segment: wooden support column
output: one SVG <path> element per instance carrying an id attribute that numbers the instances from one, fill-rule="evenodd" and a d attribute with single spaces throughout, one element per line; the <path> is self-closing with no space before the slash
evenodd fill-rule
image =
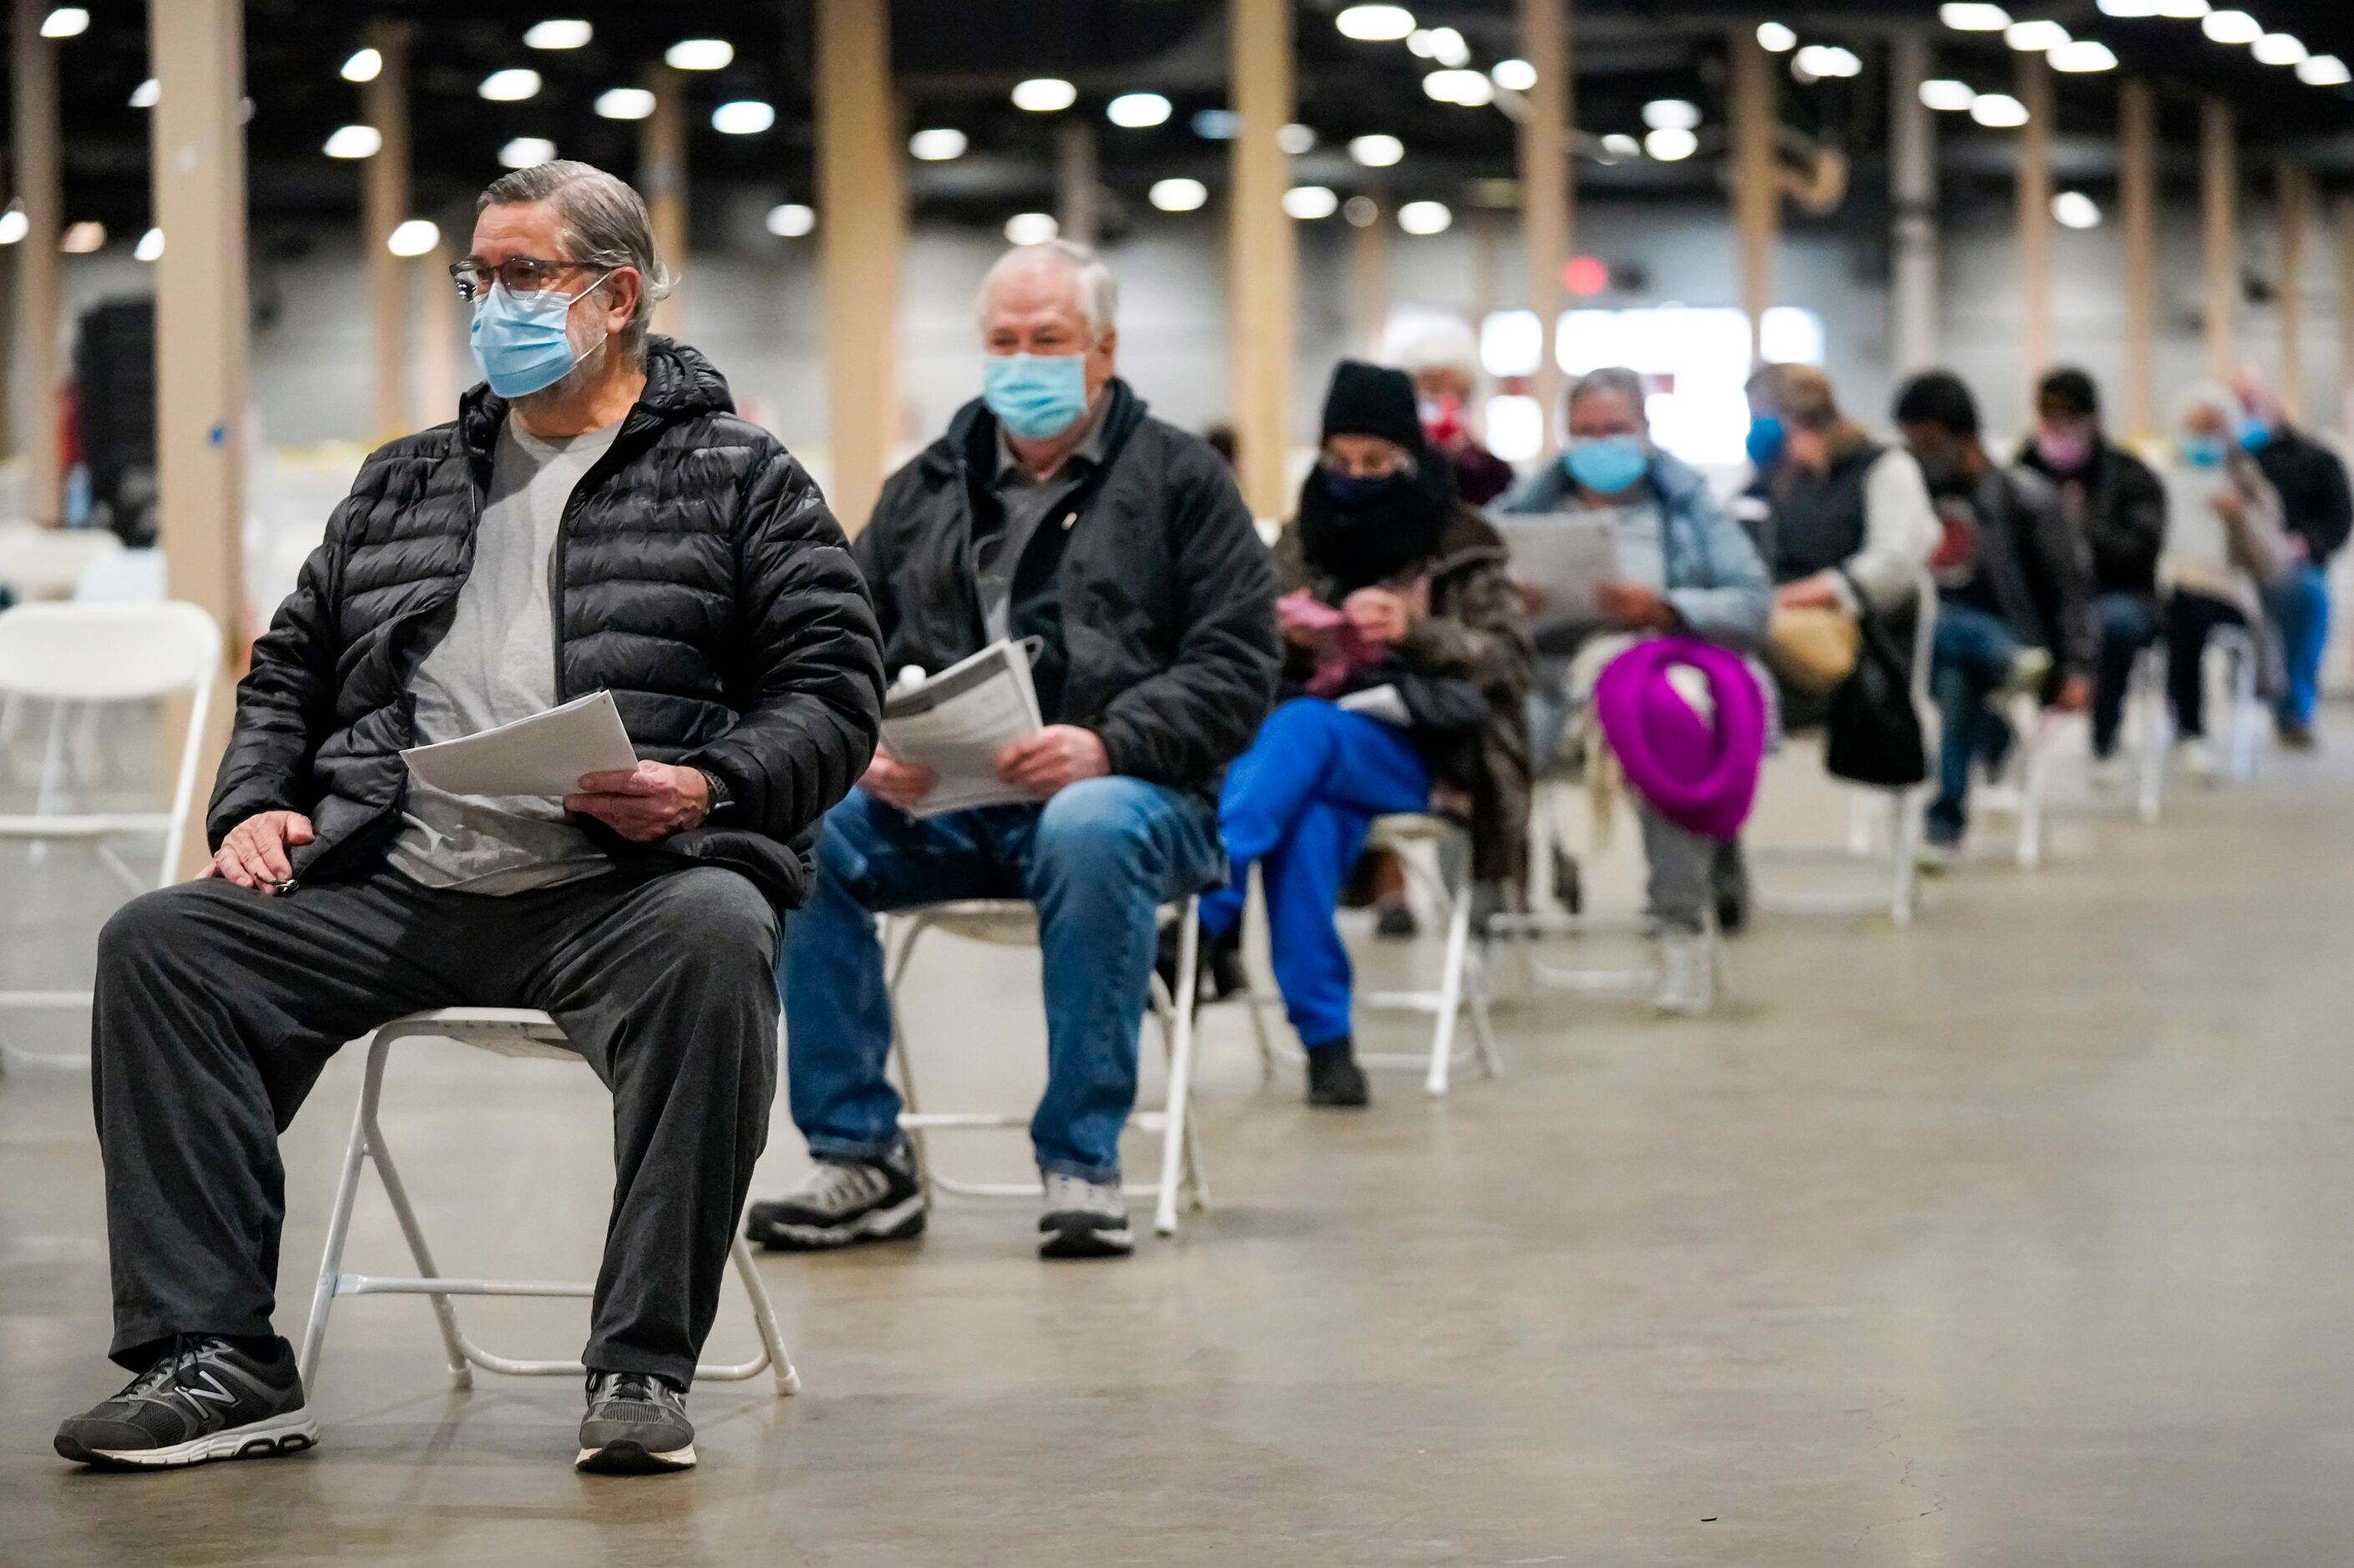
<path id="1" fill-rule="evenodd" d="M 2217 379 L 2226 379 L 2237 366 L 2236 323 L 2241 293 L 2236 222 L 2238 172 L 2233 110 L 2225 102 L 2211 99 L 2203 102 L 2201 119 L 2201 176 L 2206 366 L 2209 375 Z"/>
<path id="2" fill-rule="evenodd" d="M 1939 359 L 1936 140 L 1933 113 L 1919 97 L 1932 65 L 1932 51 L 1925 35 L 1907 32 L 1895 38 L 1892 53 L 1890 121 L 1893 275 L 1892 334 L 1896 370 L 1909 375 L 1931 368 Z"/>
<path id="3" fill-rule="evenodd" d="M 1099 175 L 1097 132 L 1093 122 L 1078 115 L 1066 118 L 1056 129 L 1056 155 L 1057 219 L 1060 237 L 1075 243 L 1091 247 L 1097 243 Z"/>
<path id="4" fill-rule="evenodd" d="M 62 516 L 58 401 L 61 324 L 59 238 L 62 228 L 61 148 L 57 43 L 39 35 L 40 25 L 51 7 L 48 0 L 16 0 L 12 19 L 11 48 L 16 199 L 22 203 L 28 225 L 25 238 L 13 248 L 16 262 L 15 297 L 16 441 L 23 476 L 21 503 L 25 518 L 54 527 Z"/>
<path id="5" fill-rule="evenodd" d="M 681 334 L 687 255 L 687 182 L 685 94 L 683 74 L 663 64 L 650 69 L 643 84 L 653 95 L 654 110 L 641 123 L 639 187 L 648 206 L 650 226 L 657 254 L 672 275 L 673 288 L 669 296 L 655 305 L 652 330 L 673 337 Z"/>
<path id="6" fill-rule="evenodd" d="M 905 220 L 890 55 L 890 14 L 887 0 L 819 0 L 816 12 L 816 69 L 819 232 L 823 290 L 831 500 L 836 516 L 852 532 L 864 526 L 880 489 L 897 428 L 897 313 Z"/>
<path id="7" fill-rule="evenodd" d="M 2017 55 L 2017 89 L 2030 119 L 2020 132 L 2016 183 L 2019 282 L 2021 305 L 2020 351 L 2024 387 L 2030 395 L 2037 379 L 2049 368 L 2052 356 L 2052 156 L 2055 113 L 2051 68 L 2042 52 L 2022 51 Z"/>
<path id="8" fill-rule="evenodd" d="M 1575 82 L 1575 58 L 1571 0 L 1518 0 L 1519 47 L 1538 75 L 1526 95 L 1527 110 L 1519 125 L 1525 296 L 1540 325 L 1538 366 L 1529 389 L 1539 404 L 1544 438 L 1539 459 L 1553 453 L 1562 385 L 1556 350 L 1557 323 L 1567 301 L 1563 273 L 1573 253 L 1574 196 L 1570 143 Z"/>
<path id="9" fill-rule="evenodd" d="M 420 302 L 417 320 L 419 337 L 419 366 L 411 429 L 423 429 L 453 418 L 468 380 L 461 379 L 460 345 L 466 333 L 460 317 L 460 299 L 449 280 L 448 268 L 460 257 L 447 236 L 425 260 L 426 270 L 419 281 Z"/>
<path id="10" fill-rule="evenodd" d="M 409 296 L 415 268 L 409 260 L 392 254 L 387 243 L 394 229 L 412 215 L 408 74 L 410 26 L 403 21 L 377 21 L 366 30 L 366 44 L 377 50 L 383 62 L 376 77 L 362 87 L 363 115 L 382 137 L 378 152 L 366 162 L 363 246 L 374 328 L 374 351 L 370 442 L 378 445 L 413 429 L 408 352 L 412 316 Z"/>
<path id="11" fill-rule="evenodd" d="M 1779 185 L 1776 148 L 1776 99 L 1773 56 L 1757 41 L 1752 23 L 1735 25 L 1730 32 L 1733 205 L 1739 260 L 1740 302 L 1750 320 L 1753 361 L 1763 361 L 1763 318 L 1774 299 L 1774 265 L 1779 218 Z"/>
<path id="12" fill-rule="evenodd" d="M 1370 222 L 1353 228 L 1351 245 L 1351 302 L 1352 354 L 1369 359 L 1378 358 L 1384 343 L 1389 313 L 1389 216 L 1384 207 Z"/>
<path id="13" fill-rule="evenodd" d="M 2302 349 L 2302 299 L 2307 217 L 2312 203 L 2311 179 L 2302 168 L 2284 160 L 2277 167 L 2275 182 L 2276 221 L 2278 229 L 2279 266 L 2275 288 L 2279 348 L 2277 391 L 2284 412 L 2292 421 L 2302 422 L 2305 416 L 2305 366 Z"/>
<path id="14" fill-rule="evenodd" d="M 1289 178 L 1289 160 L 1278 143 L 1279 129 L 1292 120 L 1294 42 L 1290 0 L 1232 0 L 1228 7 L 1231 99 L 1242 124 L 1231 143 L 1232 182 L 1229 245 L 1230 373 L 1241 492 L 1257 517 L 1281 517 L 1290 509 L 1286 461 L 1290 439 L 1289 387 L 1293 366 L 1297 290 L 1297 239 L 1281 203 Z"/>
<path id="15" fill-rule="evenodd" d="M 155 267 L 159 543 L 166 553 L 169 596 L 208 609 L 222 627 L 227 652 L 225 680 L 242 667 L 246 630 L 241 546 L 248 455 L 247 361 L 249 316 L 247 273 L 241 0 L 150 0 L 150 67 L 163 90 L 151 117 L 154 216 L 168 241 Z M 225 683 L 214 703 L 198 778 L 210 780 L 228 734 L 234 698 Z M 201 821 L 207 788 L 197 789 L 182 870 L 192 875 L 208 856 Z"/>
<path id="16" fill-rule="evenodd" d="M 2157 259 L 2157 120 L 2155 94 L 2147 83 L 2128 80 L 2120 88 L 2120 217 L 2124 254 L 2125 363 L 2124 429 L 2130 438 L 2153 439 L 2160 427 L 2155 348 L 2158 305 Z"/>

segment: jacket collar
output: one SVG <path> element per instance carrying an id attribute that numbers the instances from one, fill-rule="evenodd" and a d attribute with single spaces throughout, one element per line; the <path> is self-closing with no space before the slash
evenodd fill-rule
<path id="1" fill-rule="evenodd" d="M 668 425 L 715 413 L 733 412 L 735 405 L 724 377 L 698 350 L 657 334 L 648 339 L 645 387 L 624 419 L 614 445 L 617 450 L 637 444 Z M 487 383 L 478 383 L 462 396 L 457 427 L 461 440 L 476 464 L 487 467 L 510 408 L 509 401 L 490 391 Z"/>
<path id="2" fill-rule="evenodd" d="M 978 397 L 959 408 L 943 435 L 925 450 L 919 460 L 935 482 L 943 482 L 961 470 L 984 485 L 994 471 L 998 449 L 998 421 Z M 1093 440 L 1100 444 L 1099 471 L 1116 462 L 1125 443 L 1147 416 L 1147 405 L 1123 379 L 1116 377 L 1108 385 L 1108 401 Z"/>

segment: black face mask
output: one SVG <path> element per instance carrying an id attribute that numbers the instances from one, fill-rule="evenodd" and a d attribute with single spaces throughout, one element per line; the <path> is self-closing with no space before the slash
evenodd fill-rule
<path id="1" fill-rule="evenodd" d="M 1365 476 L 1341 473 L 1320 464 L 1316 471 L 1331 503 L 1343 511 L 1356 511 L 1373 503 L 1390 493 L 1412 487 L 1415 476 L 1411 471 L 1403 468 L 1384 475 Z"/>
<path id="2" fill-rule="evenodd" d="M 1335 580 L 1343 593 L 1386 581 L 1432 555 L 1455 503 L 1452 464 L 1428 456 L 1416 467 L 1373 480 L 1338 474 L 1319 465 L 1301 487 L 1299 514 L 1304 554 L 1312 569 Z"/>
<path id="3" fill-rule="evenodd" d="M 1913 454 L 1921 470 L 1926 486 L 1933 495 L 1949 495 L 1965 491 L 1969 487 L 1965 453 L 1958 445 L 1941 444 L 1924 450 L 1915 450 Z"/>

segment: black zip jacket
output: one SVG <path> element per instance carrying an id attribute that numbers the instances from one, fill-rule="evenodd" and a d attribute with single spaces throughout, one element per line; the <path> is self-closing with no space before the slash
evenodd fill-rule
<path id="1" fill-rule="evenodd" d="M 2347 467 L 2335 452 L 2303 432 L 2285 424 L 2253 454 L 2260 468 L 2279 493 L 2286 529 L 2305 541 L 2311 564 L 2322 567 L 2346 542 L 2354 529 L 2354 493 L 2350 493 Z"/>
<path id="2" fill-rule="evenodd" d="M 1014 573 L 1011 630 L 1045 638 L 1039 687 L 1055 694 L 1047 721 L 1087 727 L 1103 739 L 1111 772 L 1189 791 L 1214 803 L 1225 765 L 1247 746 L 1273 702 L 1279 660 L 1269 556 L 1222 460 L 1201 440 L 1151 418 L 1124 382 L 1111 383 L 1103 461 L 1087 484 L 1039 526 Z M 985 646 L 971 548 L 975 512 L 998 504 L 990 492 L 997 435 L 995 418 L 978 399 L 958 411 L 946 433 L 890 477 L 853 550 L 874 595 L 887 670 L 940 671 Z"/>
<path id="3" fill-rule="evenodd" d="M 2153 471 L 2136 456 L 2101 439 L 2085 471 L 2070 476 L 2057 473 L 2045 462 L 2032 440 L 2023 443 L 2017 461 L 2062 490 L 2072 482 L 2084 487 L 2083 533 L 2091 556 L 2095 593 L 2128 593 L 2154 599 L 2158 592 L 2158 569 L 2165 541 L 2167 500 L 2163 485 Z"/>
<path id="4" fill-rule="evenodd" d="M 2091 673 L 2098 655 L 2098 630 L 2092 609 L 2092 567 L 2082 534 L 2062 514 L 2058 495 L 2039 472 L 1992 463 L 1973 482 L 1969 498 L 1979 522 L 1979 572 L 1988 583 L 2003 619 L 2022 643 L 2049 650 L 2054 664 L 2045 694 L 2048 701 L 2069 674 Z"/>
<path id="5" fill-rule="evenodd" d="M 626 864 L 717 863 L 743 872 L 781 907 L 799 904 L 810 878 L 803 835 L 864 771 L 878 729 L 883 671 L 871 605 L 841 533 L 811 478 L 769 433 L 736 417 L 725 380 L 695 349 L 652 338 L 645 389 L 612 444 L 569 497 L 550 567 L 557 700 L 609 689 L 641 758 L 695 767 L 720 780 L 730 804 L 709 825 L 642 847 L 583 819 L 599 843 Z M 298 880 L 360 872 L 379 862 L 398 823 L 408 771 L 398 752 L 415 742 L 410 677 L 448 628 L 472 556 L 506 403 L 480 384 L 466 394 L 457 420 L 393 441 L 370 455 L 253 654 L 207 818 L 212 845 L 252 814 L 281 809 L 308 814 L 317 837 L 291 853 Z"/>

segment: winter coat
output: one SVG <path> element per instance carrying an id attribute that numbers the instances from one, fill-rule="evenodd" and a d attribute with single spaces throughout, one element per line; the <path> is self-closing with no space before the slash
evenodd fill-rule
<path id="1" fill-rule="evenodd" d="M 1440 780 L 1469 795 L 1474 879 L 1499 883 L 1522 877 L 1532 786 L 1526 705 L 1534 662 L 1521 597 L 1509 573 L 1509 551 L 1494 526 L 1475 508 L 1458 503 L 1427 557 L 1396 574 L 1383 586 L 1410 596 L 1420 584 L 1427 584 L 1427 604 L 1394 652 L 1418 673 L 1467 680 L 1479 687 L 1490 711 L 1472 745 L 1421 749 Z M 1337 605 L 1344 597 L 1335 580 L 1310 567 L 1297 521 L 1287 524 L 1274 547 L 1277 592 L 1285 595 L 1305 588 L 1324 603 Z M 1313 654 L 1286 645 L 1287 690 L 1299 690 L 1313 672 Z"/>
<path id="2" fill-rule="evenodd" d="M 2098 631 L 2092 609 L 2092 560 L 2082 534 L 2062 513 L 2058 495 L 2041 475 L 2029 470 L 1989 463 L 1975 481 L 1968 500 L 1978 522 L 1978 571 L 1988 581 L 2002 619 L 2022 644 L 2048 649 L 2054 660 L 2048 698 L 2069 674 L 2091 674 L 2097 659 Z"/>
<path id="3" fill-rule="evenodd" d="M 2347 466 L 2336 452 L 2304 432 L 2284 423 L 2254 452 L 2257 463 L 2280 497 L 2286 529 L 2305 541 L 2308 560 L 2317 567 L 2324 566 L 2354 531 L 2354 492 L 2350 492 Z"/>
<path id="4" fill-rule="evenodd" d="M 2105 440 L 2096 442 L 2089 466 L 2077 474 L 2062 475 L 2047 463 L 2032 440 L 2022 444 L 2018 460 L 2020 466 L 2039 474 L 2062 494 L 2072 482 L 2083 486 L 2082 528 L 2091 556 L 2094 593 L 2126 593 L 2155 599 L 2158 563 L 2164 546 L 2167 502 L 2164 488 L 2155 473 L 2138 458 Z"/>
<path id="5" fill-rule="evenodd" d="M 552 554 L 550 599 L 558 702 L 608 689 L 641 758 L 696 768 L 720 780 L 730 806 L 709 825 L 636 846 L 587 818 L 582 825 L 616 859 L 656 870 L 684 863 L 716 863 L 747 874 L 781 907 L 799 904 L 810 877 L 803 836 L 864 773 L 878 730 L 883 672 L 871 606 L 841 533 L 811 478 L 770 433 L 736 417 L 726 382 L 698 352 L 659 336 L 650 340 L 646 386 L 610 448 L 575 488 Z M 290 853 L 298 881 L 363 871 L 380 861 L 398 827 L 408 774 L 398 752 L 416 742 L 410 677 L 448 630 L 470 567 L 507 403 L 479 385 L 465 395 L 458 419 L 393 441 L 369 455 L 253 655 L 207 817 L 211 844 L 254 813 L 283 810 L 307 814 L 317 836 Z"/>
<path id="6" fill-rule="evenodd" d="M 1268 554 L 1223 461 L 1202 440 L 1154 418 L 1123 382 L 1112 382 L 1102 461 L 1081 489 L 1035 532 L 1013 576 L 1012 632 L 1044 640 L 1053 674 L 1039 684 L 1056 693 L 1046 719 L 1092 729 L 1103 741 L 1111 772 L 1188 791 L 1214 805 L 1226 764 L 1247 746 L 1273 702 L 1278 659 Z M 887 669 L 942 670 L 986 646 L 972 552 L 976 512 L 998 505 L 990 488 L 997 440 L 997 420 L 978 399 L 956 414 L 947 433 L 891 476 L 853 550 L 874 594 Z"/>

